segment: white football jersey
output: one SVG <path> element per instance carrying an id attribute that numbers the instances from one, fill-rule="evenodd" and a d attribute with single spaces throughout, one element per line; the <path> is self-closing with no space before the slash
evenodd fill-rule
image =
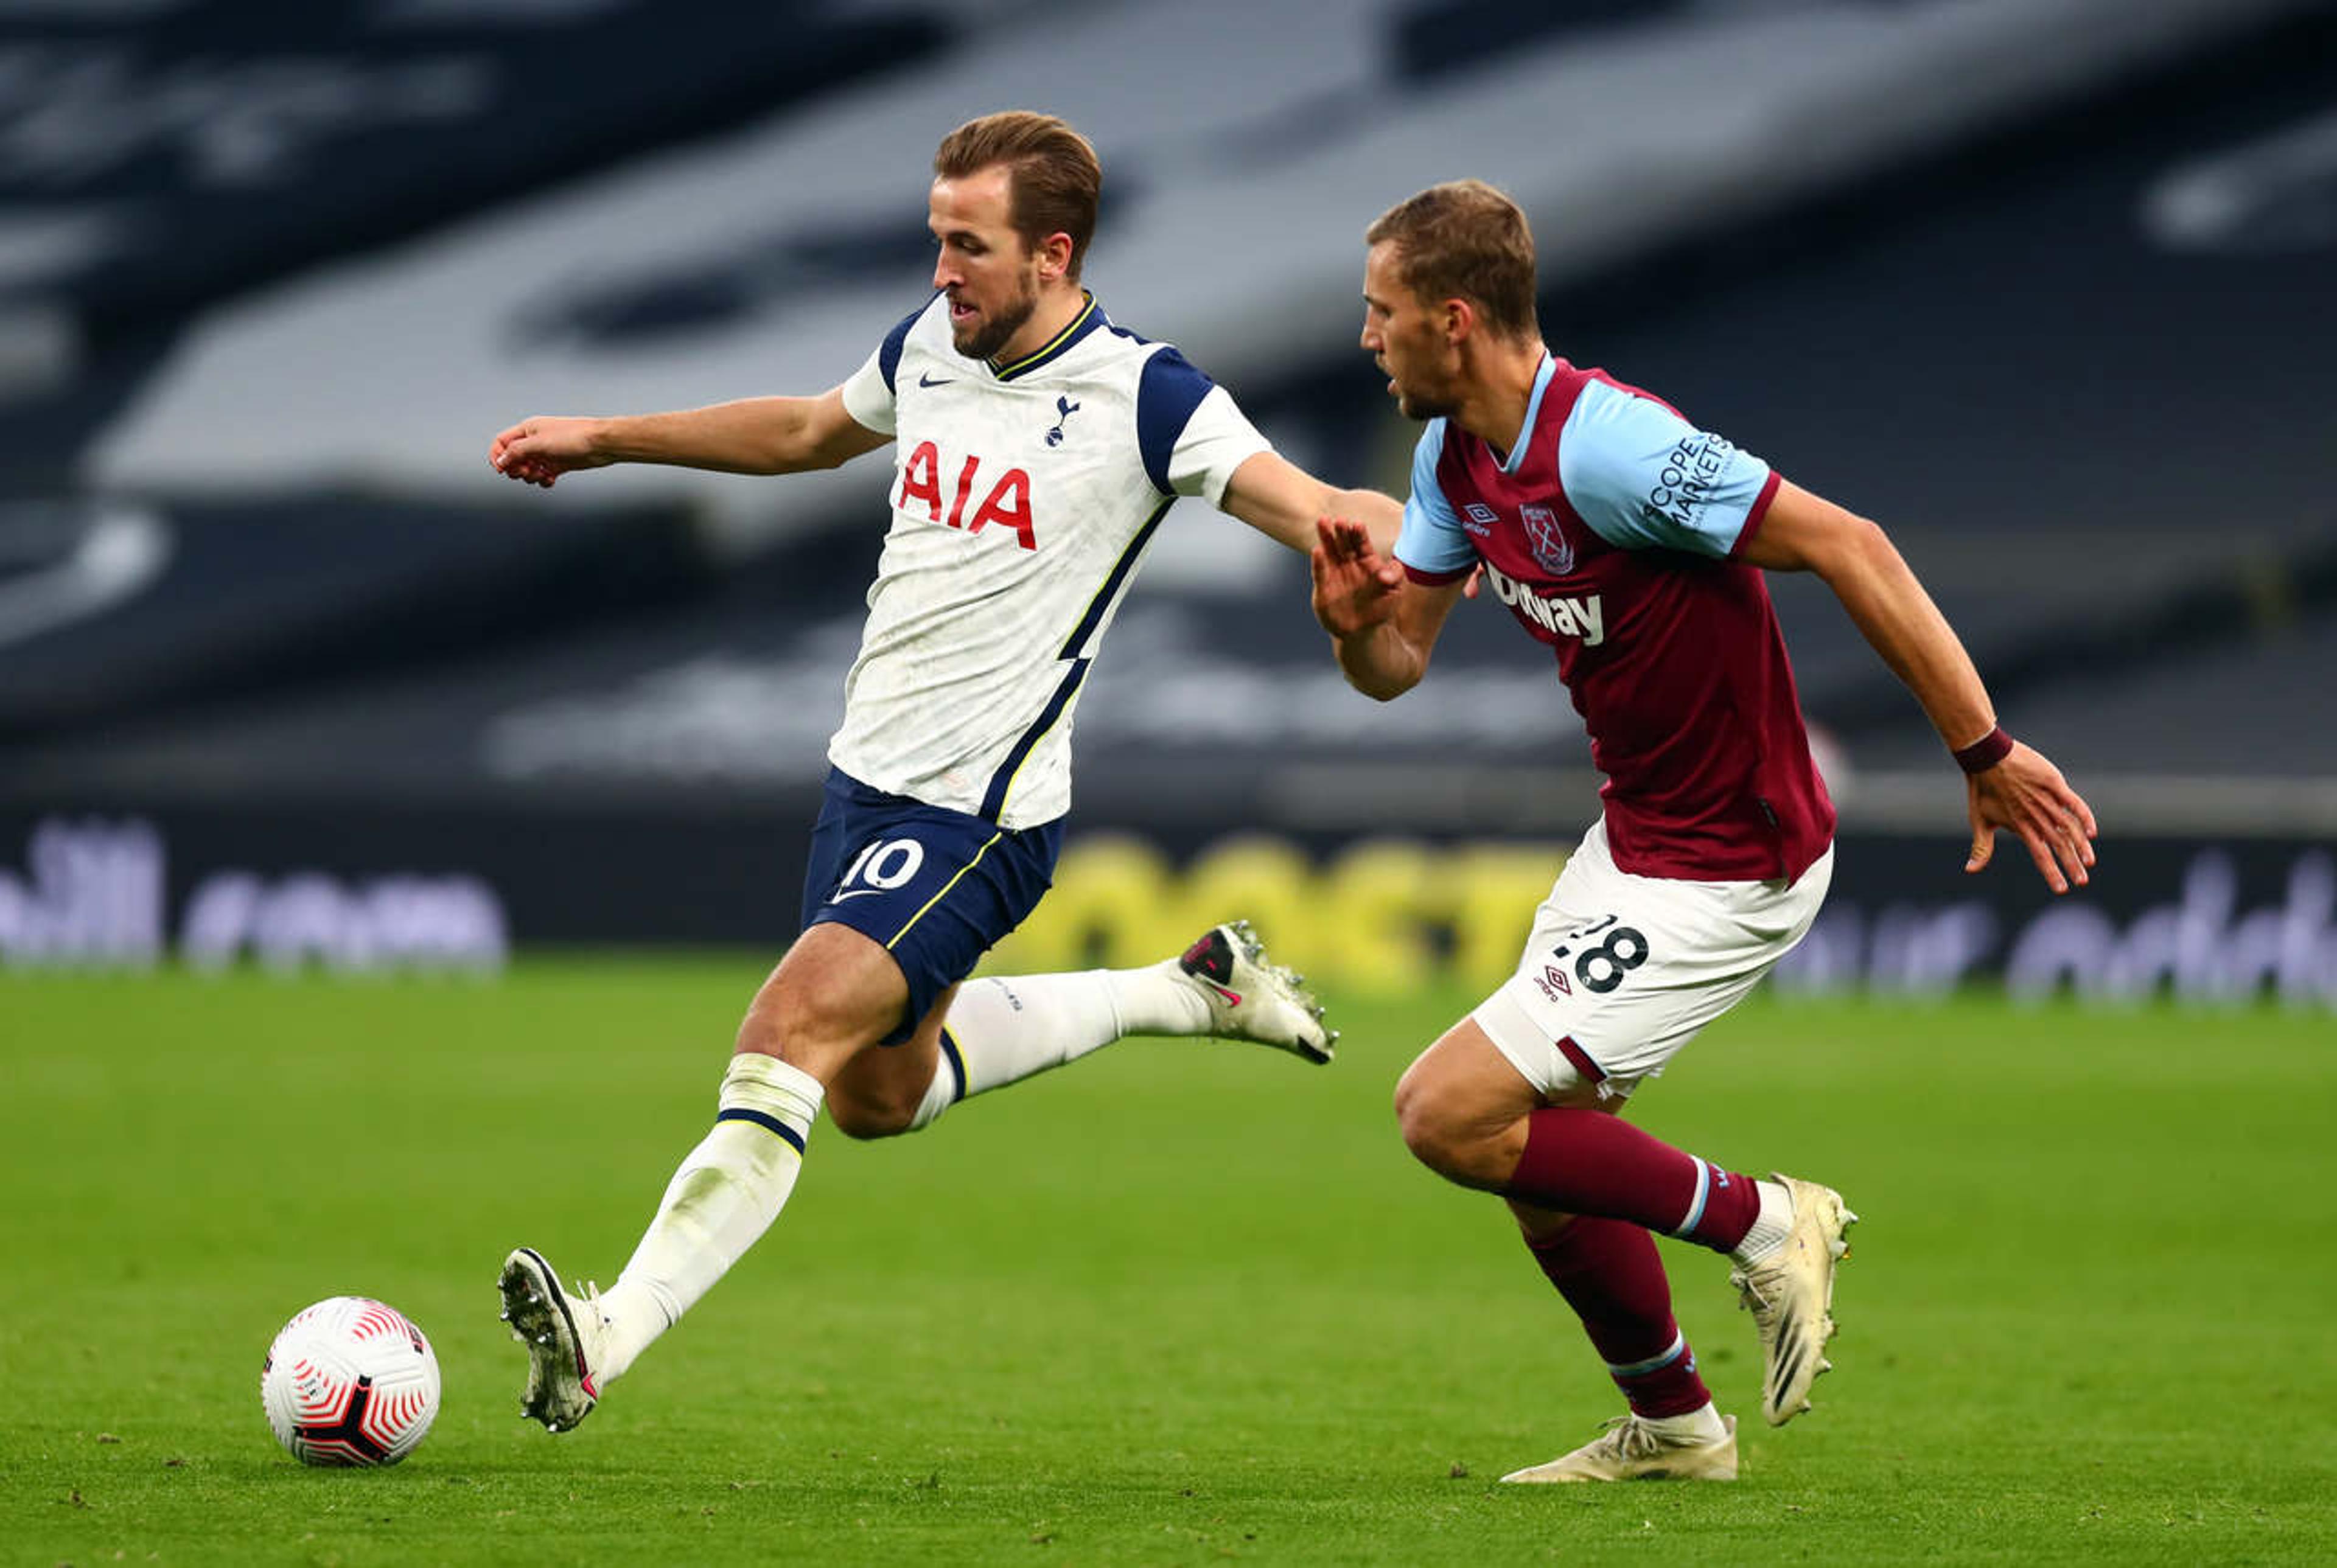
<path id="1" fill-rule="evenodd" d="M 1086 673 L 1160 521 L 1177 495 L 1201 495 L 1216 505 L 1239 463 L 1269 447 L 1227 394 L 1170 348 L 1113 326 L 1090 294 L 1080 317 L 1041 350 L 1009 365 L 967 358 L 953 347 L 944 299 L 939 296 L 896 327 L 842 389 L 846 410 L 865 428 L 895 435 L 892 511 L 859 653 L 847 677 L 845 719 L 827 754 L 836 766 L 870 786 L 1020 829 L 1050 822 L 1069 810 L 1071 720 Z"/>

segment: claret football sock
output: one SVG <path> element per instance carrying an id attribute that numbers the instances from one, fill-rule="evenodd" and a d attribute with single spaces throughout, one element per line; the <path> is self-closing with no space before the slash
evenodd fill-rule
<path id="1" fill-rule="evenodd" d="M 806 1142 L 825 1093 L 819 1080 L 775 1057 L 756 1052 L 734 1055 L 722 1084 L 716 1126 L 679 1166 L 649 1227 L 615 1285 L 597 1299 L 606 1332 L 607 1362 L 597 1371 L 602 1384 L 622 1374 L 642 1349 L 679 1320 L 766 1231 L 784 1207 L 800 1170 Z"/>
<path id="2" fill-rule="evenodd" d="M 1695 1357 L 1673 1315 L 1668 1285 L 1653 1238 L 1646 1228 L 1623 1221 L 1578 1215 L 1560 1232 L 1527 1240 L 1537 1262 L 1582 1322 L 1584 1329 L 1635 1413 L 1643 1417 L 1672 1418 L 1710 1407 L 1710 1394 L 1698 1375 Z"/>
<path id="3" fill-rule="evenodd" d="M 1763 1209 L 1758 1183 L 1673 1147 L 1616 1115 L 1588 1109 L 1551 1106 L 1530 1113 L 1526 1145 L 1504 1194 L 1538 1208 L 1624 1220 L 1724 1253 L 1745 1243 Z"/>

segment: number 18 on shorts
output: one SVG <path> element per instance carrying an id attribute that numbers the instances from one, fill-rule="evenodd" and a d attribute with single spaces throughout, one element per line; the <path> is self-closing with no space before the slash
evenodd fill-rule
<path id="1" fill-rule="evenodd" d="M 1794 881 L 1701 881 L 1635 875 L 1615 867 L 1602 823 L 1592 825 L 1540 907 L 1515 973 L 1472 1014 L 1493 1043 L 1539 1092 L 1556 1103 L 1627 1096 L 1643 1079 L 1656 1076 L 1704 1027 L 1740 999 L 1804 936 L 1823 901 L 1833 867 L 1831 850 Z"/>

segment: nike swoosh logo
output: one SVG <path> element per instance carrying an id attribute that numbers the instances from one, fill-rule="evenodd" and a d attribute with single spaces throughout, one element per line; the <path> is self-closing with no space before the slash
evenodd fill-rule
<path id="1" fill-rule="evenodd" d="M 865 888 L 837 893 L 828 901 L 838 902 L 863 896 L 870 896 L 885 890 L 870 888 Z"/>
<path id="2" fill-rule="evenodd" d="M 954 378 L 933 378 L 928 374 L 921 373 L 918 385 L 922 388 L 929 388 L 951 384 Z"/>
<path id="3" fill-rule="evenodd" d="M 1230 1005 L 1238 1006 L 1242 999 L 1241 995 L 1204 978 L 1202 982 L 1222 998 Z"/>

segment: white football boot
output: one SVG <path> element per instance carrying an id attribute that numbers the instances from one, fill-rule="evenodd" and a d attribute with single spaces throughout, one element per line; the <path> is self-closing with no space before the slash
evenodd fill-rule
<path id="1" fill-rule="evenodd" d="M 1304 984 L 1304 978 L 1268 961 L 1263 946 L 1247 920 L 1215 926 L 1191 945 L 1172 965 L 1207 999 L 1212 1021 L 1211 1037 L 1257 1042 L 1291 1052 L 1318 1065 L 1332 1061 L 1338 1032 L 1324 1028 L 1324 1008 Z"/>
<path id="2" fill-rule="evenodd" d="M 1725 1434 L 1718 1439 L 1703 1442 L 1676 1440 L 1664 1437 L 1635 1414 L 1609 1420 L 1604 1435 L 1578 1449 L 1545 1464 L 1501 1476 L 1502 1483 L 1527 1484 L 1599 1482 L 1641 1479 L 1736 1480 L 1738 1473 L 1735 1416 L 1723 1417 Z"/>
<path id="3" fill-rule="evenodd" d="M 1816 1378 L 1832 1369 L 1824 1349 L 1837 1329 L 1830 1310 L 1836 1265 L 1849 1252 L 1844 1232 L 1858 1218 L 1833 1189 L 1778 1174 L 1771 1178 L 1785 1184 L 1793 1201 L 1794 1219 L 1784 1243 L 1767 1257 L 1733 1271 L 1729 1280 L 1740 1293 L 1740 1305 L 1754 1313 L 1765 1364 L 1763 1415 L 1771 1427 L 1781 1427 L 1811 1407 L 1808 1393 Z"/>
<path id="4" fill-rule="evenodd" d="M 541 1421 L 553 1434 L 573 1429 L 593 1408 L 599 1397 L 599 1368 L 603 1364 L 603 1329 L 593 1290 L 588 1286 L 581 1300 L 570 1296 L 547 1261 L 533 1250 L 523 1247 L 510 1253 L 501 1273 L 502 1316 L 529 1353 L 530 1369 L 522 1406 L 523 1416 Z"/>

